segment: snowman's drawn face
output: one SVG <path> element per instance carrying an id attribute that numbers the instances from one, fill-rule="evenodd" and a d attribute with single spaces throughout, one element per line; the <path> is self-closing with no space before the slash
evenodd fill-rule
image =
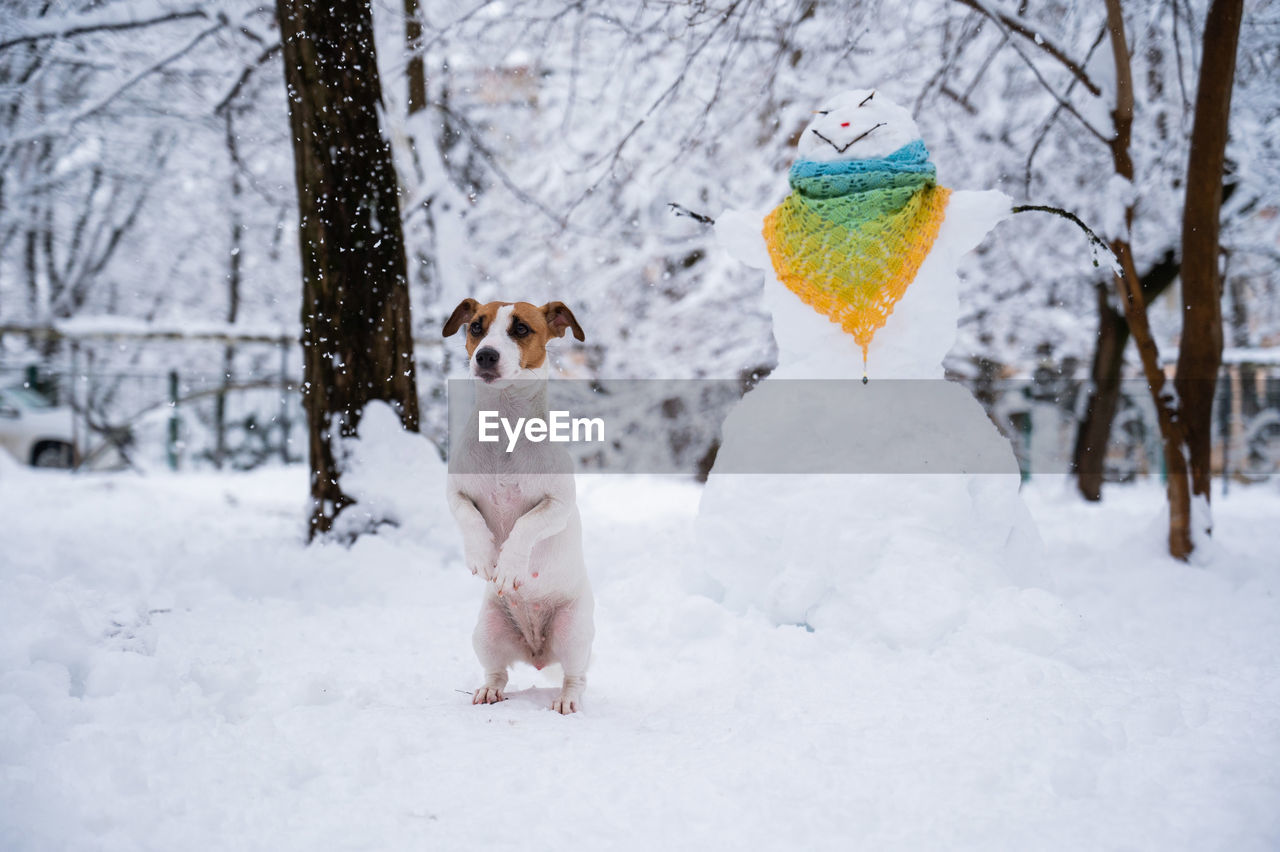
<path id="1" fill-rule="evenodd" d="M 853 90 L 833 97 L 820 107 L 798 142 L 798 153 L 803 159 L 824 162 L 883 157 L 919 138 L 919 131 L 910 113 L 875 90 Z"/>

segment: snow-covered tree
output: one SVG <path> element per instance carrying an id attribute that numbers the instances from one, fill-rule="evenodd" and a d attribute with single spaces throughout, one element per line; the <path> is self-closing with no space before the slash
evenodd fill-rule
<path id="1" fill-rule="evenodd" d="M 389 147 L 380 127 L 381 88 L 376 59 L 371 6 L 361 1 L 325 11 L 303 0 L 279 0 L 278 7 L 295 158 L 303 280 L 302 312 L 304 364 L 303 395 L 309 426 L 312 507 L 309 534 L 328 533 L 341 510 L 354 501 L 342 490 L 339 439 L 357 435 L 362 412 L 369 401 L 384 400 L 394 405 L 406 430 L 417 430 L 418 407 L 409 298 L 397 183 Z"/>

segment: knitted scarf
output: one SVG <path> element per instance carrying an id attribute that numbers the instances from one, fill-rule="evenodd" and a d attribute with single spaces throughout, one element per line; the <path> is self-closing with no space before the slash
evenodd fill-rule
<path id="1" fill-rule="evenodd" d="M 864 362 L 874 333 L 883 326 L 932 247 L 944 216 L 950 190 L 936 185 L 936 172 L 923 141 L 915 140 L 883 158 L 837 162 L 796 161 L 788 174 L 792 193 L 765 218 L 763 233 L 778 278 L 806 303 L 851 334 L 863 350 Z"/>

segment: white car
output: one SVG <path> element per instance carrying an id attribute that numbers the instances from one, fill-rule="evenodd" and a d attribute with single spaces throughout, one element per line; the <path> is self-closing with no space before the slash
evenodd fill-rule
<path id="1" fill-rule="evenodd" d="M 73 412 L 69 407 L 55 406 L 42 395 L 32 390 L 20 387 L 0 388 L 0 448 L 6 450 L 22 463 L 40 467 L 70 468 L 75 465 L 76 455 L 72 430 Z"/>

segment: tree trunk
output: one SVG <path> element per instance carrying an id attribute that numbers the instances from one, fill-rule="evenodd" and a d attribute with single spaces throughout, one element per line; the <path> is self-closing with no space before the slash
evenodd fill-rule
<path id="1" fill-rule="evenodd" d="M 1129 236 L 1132 232 L 1134 208 L 1132 200 L 1125 208 L 1125 233 L 1112 238 L 1111 247 L 1122 269 L 1117 282 L 1126 320 L 1133 338 L 1157 416 L 1167 476 L 1167 497 L 1169 505 L 1169 551 L 1175 558 L 1187 560 L 1192 548 L 1190 529 L 1190 494 L 1184 450 L 1185 434 L 1173 398 L 1165 390 L 1166 378 L 1159 362 L 1158 348 L 1150 327 L 1146 303 L 1134 262 Z M 1130 147 L 1134 108 L 1132 70 L 1119 0 L 1106 0 L 1107 22 L 1116 70 L 1116 104 L 1112 114 L 1115 134 L 1110 144 L 1116 174 L 1132 183 L 1135 176 Z"/>
<path id="2" fill-rule="evenodd" d="M 1190 461 L 1191 493 L 1208 503 L 1210 492 L 1212 409 L 1223 346 L 1221 301 L 1222 283 L 1219 268 L 1219 236 L 1222 181 L 1239 32 L 1242 14 L 1242 0 L 1214 0 L 1207 14 L 1190 149 L 1182 233 L 1183 252 L 1182 291 L 1184 314 L 1175 382 Z M 1203 532 L 1212 531 L 1207 515 L 1200 520 L 1207 525 Z"/>
<path id="3" fill-rule="evenodd" d="M 302 336 L 304 366 L 303 399 L 308 418 L 312 504 L 308 537 L 328 531 L 343 508 L 355 501 L 342 491 L 333 441 L 356 434 L 362 410 L 369 400 L 384 400 L 395 406 L 406 429 L 417 431 L 418 411 L 405 258 L 398 204 L 397 183 L 390 150 L 378 124 L 381 92 L 374 47 L 371 9 L 367 0 L 325 7 L 300 0 L 277 0 L 294 148 L 303 279 Z"/>
<path id="4" fill-rule="evenodd" d="M 407 114 L 412 115 L 425 109 L 427 104 L 426 80 L 424 62 L 421 50 L 422 25 L 418 15 L 419 9 L 418 0 L 403 0 L 403 5 L 405 20 L 405 46 L 408 59 L 406 70 L 407 96 Z"/>
<path id="5" fill-rule="evenodd" d="M 1118 406 L 1124 354 L 1130 335 L 1124 316 L 1111 306 L 1107 288 L 1099 286 L 1097 295 L 1099 320 L 1098 335 L 1091 373 L 1092 383 L 1084 416 L 1078 427 L 1073 457 L 1078 489 L 1085 500 L 1100 501 L 1104 470 L 1104 463 L 1115 413 Z"/>
<path id="6" fill-rule="evenodd" d="M 1073 459 L 1079 492 L 1089 501 L 1101 500 L 1105 457 L 1108 449 L 1114 416 L 1119 404 L 1124 356 L 1130 333 L 1125 317 L 1112 306 L 1106 286 L 1098 286 L 1099 330 L 1091 374 L 1092 387 L 1090 391 L 1085 414 L 1078 427 Z M 1141 277 L 1140 284 L 1144 300 L 1148 302 L 1163 293 L 1178 275 L 1179 262 L 1171 249 Z"/>
<path id="7" fill-rule="evenodd" d="M 242 189 L 240 176 L 237 170 L 239 161 L 234 124 L 234 108 L 229 106 L 225 114 L 225 142 L 228 150 L 230 175 L 229 192 L 230 243 L 228 257 L 226 322 L 230 325 L 237 323 L 240 298 L 242 259 L 241 255 L 243 227 L 241 204 Z M 234 384 L 233 373 L 235 354 L 235 344 L 227 342 L 224 347 L 223 355 L 222 390 L 215 398 L 215 433 L 214 464 L 220 470 L 226 462 L 228 454 L 226 412 L 228 389 Z"/>
<path id="8" fill-rule="evenodd" d="M 1144 375 L 1156 412 L 1167 478 L 1166 488 L 1170 514 L 1169 547 L 1171 556 L 1184 560 L 1189 557 L 1193 544 L 1190 531 L 1190 493 L 1184 449 L 1185 437 L 1181 421 L 1174 406 L 1175 402 L 1165 389 L 1166 379 L 1159 362 L 1159 353 L 1149 322 L 1145 298 L 1134 266 L 1131 249 L 1127 241 L 1115 240 L 1111 244 L 1121 264 L 1122 274 L 1118 280 L 1125 311 L 1126 320 L 1138 351 Z"/>
<path id="9" fill-rule="evenodd" d="M 404 50 L 407 57 L 406 72 L 406 116 L 411 117 L 427 108 L 427 96 L 425 65 L 421 49 L 422 27 L 419 12 L 418 0 L 403 0 L 405 32 Z M 404 176 L 415 185 L 409 188 L 405 201 L 415 194 L 414 188 L 424 183 L 426 174 L 417 150 L 417 140 L 409 133 L 407 140 L 407 154 L 414 170 L 412 176 Z M 430 219 L 430 198 L 423 202 L 428 223 Z"/>

